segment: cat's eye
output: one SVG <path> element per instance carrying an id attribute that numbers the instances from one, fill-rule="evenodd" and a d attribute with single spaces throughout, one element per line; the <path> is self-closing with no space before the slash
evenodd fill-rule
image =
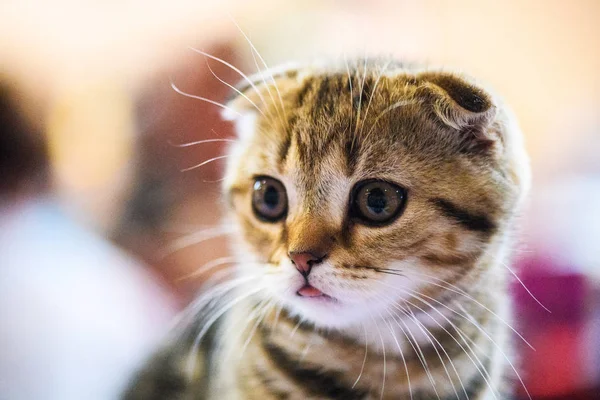
<path id="1" fill-rule="evenodd" d="M 367 180 L 356 184 L 352 192 L 350 212 L 352 217 L 362 223 L 368 225 L 384 225 L 390 223 L 398 217 L 403 210 L 406 200 L 406 190 L 394 184 L 385 181 L 377 180 Z"/>
<path id="2" fill-rule="evenodd" d="M 258 176 L 254 181 L 252 195 L 252 207 L 255 214 L 258 218 L 266 222 L 274 223 L 284 218 L 287 212 L 287 196 L 285 188 L 281 182 L 273 178 L 265 176 Z"/>

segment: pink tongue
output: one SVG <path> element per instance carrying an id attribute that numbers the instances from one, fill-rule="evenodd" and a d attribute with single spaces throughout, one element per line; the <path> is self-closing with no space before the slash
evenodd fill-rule
<path id="1" fill-rule="evenodd" d="M 307 285 L 303 287 L 297 292 L 300 296 L 307 297 L 317 297 L 323 295 L 323 294 L 320 290 L 309 285 Z"/>

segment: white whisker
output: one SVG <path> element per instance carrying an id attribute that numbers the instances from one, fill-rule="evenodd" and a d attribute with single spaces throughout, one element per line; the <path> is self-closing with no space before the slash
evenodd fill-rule
<path id="1" fill-rule="evenodd" d="M 204 323 L 203 327 L 197 335 L 194 341 L 190 351 L 190 356 L 188 360 L 188 370 L 193 372 L 194 368 L 194 364 L 196 363 L 196 355 L 198 347 L 201 341 L 204 336 L 212 326 L 220 317 L 237 304 L 264 289 L 258 285 L 254 289 L 237 297 L 236 298 L 219 309 Z"/>
<path id="2" fill-rule="evenodd" d="M 451 366 L 455 374 L 458 379 L 460 384 L 467 399 L 469 399 L 469 397 L 465 387 L 464 386 L 462 381 L 461 376 L 456 368 L 452 359 L 444 347 L 439 341 L 416 317 L 408 307 L 403 307 L 399 304 L 394 302 L 391 306 L 396 309 L 402 313 L 408 316 L 412 314 L 412 318 L 419 327 L 423 327 L 427 333 L 427 337 L 431 337 L 437 344 L 445 355 Z M 436 347 L 434 345 L 434 348 L 450 381 L 452 381 L 443 361 Z M 459 398 L 458 394 L 453 384 L 453 389 L 455 393 L 457 398 Z M 428 313 L 421 310 L 423 312 L 427 315 L 429 315 Z"/>
<path id="3" fill-rule="evenodd" d="M 408 391 L 411 399 L 413 399 L 413 395 L 411 385 L 409 372 L 407 363 L 404 354 L 396 336 L 392 326 L 391 324 L 381 317 L 384 322 L 388 327 L 400 354 L 405 370 L 407 379 Z M 384 352 L 384 363 L 385 361 L 385 350 Z M 383 398 L 383 394 L 382 392 L 381 398 Z"/>
<path id="4" fill-rule="evenodd" d="M 255 309 L 248 317 L 248 321 L 245 325 L 247 326 L 249 322 L 256 318 L 256 320 L 248 335 L 247 339 L 245 341 L 239 354 L 239 358 L 243 358 L 242 357 L 255 334 L 258 327 L 263 320 L 265 316 L 271 308 L 275 303 L 273 299 L 267 298 L 257 305 Z"/>
<path id="5" fill-rule="evenodd" d="M 413 321 L 428 340 L 432 346 L 437 355 L 449 381 L 452 385 L 452 387 L 457 399 L 460 398 L 457 391 L 446 365 L 441 356 L 436 346 L 433 341 L 441 348 L 454 371 L 465 394 L 467 400 L 469 400 L 469 397 L 465 387 L 463 385 L 461 377 L 456 368 L 451 358 L 443 346 L 431 332 L 421 321 L 419 321 L 413 311 L 409 309 L 405 314 Z"/>
<path id="6" fill-rule="evenodd" d="M 225 226 L 219 226 L 215 227 L 212 227 L 186 235 L 173 241 L 162 253 L 163 257 L 165 257 L 173 253 L 189 246 L 197 244 L 225 235 L 233 233 L 233 228 Z"/>
<path id="7" fill-rule="evenodd" d="M 171 83 L 171 87 L 178 93 L 184 96 L 195 99 L 199 100 L 215 105 L 219 107 L 227 110 L 239 116 L 241 116 L 241 114 L 235 110 L 225 105 L 213 100 L 200 96 L 187 93 L 178 88 L 172 81 Z"/>
<path id="8" fill-rule="evenodd" d="M 246 81 L 258 95 L 264 105 L 266 105 L 265 100 L 261 93 L 257 88 L 252 80 L 238 68 L 226 61 L 212 55 L 201 50 L 190 47 L 188 48 L 193 51 L 203 55 L 220 63 L 230 68 L 235 72 L 239 74 L 240 76 L 246 80 Z"/>
<path id="9" fill-rule="evenodd" d="M 284 125 L 284 121 L 283 121 L 279 107 L 277 106 L 269 84 L 267 82 L 264 75 L 263 70 L 258 64 L 256 56 L 262 59 L 260 55 L 249 38 L 237 23 L 231 14 L 229 17 L 232 22 L 243 36 L 250 46 L 251 50 L 250 53 L 252 57 L 256 70 L 260 77 L 265 87 L 277 114 L 278 117 L 281 124 Z M 266 63 L 262 63 L 264 64 L 266 69 Z"/>
<path id="10" fill-rule="evenodd" d="M 204 139 L 206 140 L 202 140 L 191 142 L 181 144 L 173 143 L 169 139 L 168 144 L 174 147 L 183 148 L 197 145 L 199 144 L 217 142 L 228 142 L 235 143 L 236 141 L 237 140 L 229 139 Z"/>
<path id="11" fill-rule="evenodd" d="M 370 314 L 372 320 L 374 325 L 378 332 L 380 339 L 382 348 L 383 364 L 383 374 L 382 385 L 380 395 L 380 400 L 383 399 L 385 391 L 385 385 L 387 370 L 386 353 L 384 340 L 380 329 L 377 323 L 372 314 Z M 409 384 L 409 392 L 411 392 L 411 399 L 412 397 L 412 392 Z M 381 316 L 380 314 L 380 318 L 385 322 Z M 407 372 L 407 378 L 408 376 L 408 370 Z"/>
<path id="12" fill-rule="evenodd" d="M 316 329 L 313 325 L 313 332 L 310 337 L 308 342 L 304 348 L 301 354 L 299 361 L 301 362 L 305 359 L 308 354 L 309 350 L 313 343 L 314 339 L 314 333 Z"/>
<path id="13" fill-rule="evenodd" d="M 363 361 L 359 374 L 356 380 L 352 386 L 352 389 L 354 389 L 360 380 L 363 374 L 366 363 L 368 352 L 368 339 L 367 334 L 366 327 L 363 322 L 361 324 L 362 326 L 364 331 L 365 347 L 365 349 Z"/>
<path id="14" fill-rule="evenodd" d="M 413 340 L 410 339 L 407 333 L 397 320 L 395 319 L 393 314 L 389 310 L 385 310 L 396 323 L 406 338 L 416 355 L 424 369 L 439 400 L 439 396 L 435 387 L 435 382 L 430 372 L 423 354 L 420 349 L 414 336 L 406 324 L 400 319 L 400 320 L 405 326 Z M 398 350 L 400 354 L 404 364 L 407 376 L 407 380 L 411 397 L 412 399 L 412 392 L 410 389 L 410 380 L 406 360 L 400 345 L 396 337 L 391 323 L 382 318 L 388 325 L 392 336 L 397 345 Z M 375 297 L 385 301 L 385 297 L 389 302 L 394 300 L 386 296 L 375 294 Z M 417 345 L 417 348 L 413 343 L 413 341 Z"/>
<path id="15" fill-rule="evenodd" d="M 550 310 L 540 302 L 526 286 L 516 273 L 507 265 L 503 262 L 500 263 L 507 269 L 515 278 L 531 297 L 534 301 L 538 303 L 541 307 L 549 313 L 553 312 Z"/>
<path id="16" fill-rule="evenodd" d="M 193 313 L 203 312 L 208 311 L 204 308 L 210 309 L 212 303 L 220 299 L 220 296 L 242 285 L 252 281 L 260 279 L 260 276 L 246 276 L 242 277 L 236 278 L 210 287 L 187 307 Z"/>
<path id="17" fill-rule="evenodd" d="M 439 400 L 440 398 L 438 393 L 435 387 L 435 381 L 431 373 L 424 355 L 417 341 L 412 332 L 404 321 L 400 318 L 396 319 L 392 313 L 388 310 L 386 310 L 390 316 L 396 323 L 406 338 L 408 342 L 414 351 L 421 364 L 423 367 L 435 393 Z M 399 324 L 402 323 L 406 329 L 406 330 Z"/>
<path id="18" fill-rule="evenodd" d="M 475 299 L 462 289 L 440 278 L 434 277 L 430 275 L 414 271 L 411 271 L 411 274 L 416 274 L 426 276 L 442 282 L 449 286 L 441 285 L 423 278 L 417 278 L 424 282 L 428 283 L 432 285 L 440 287 L 452 292 L 459 294 L 467 298 L 484 309 L 489 312 L 512 331 L 530 348 L 535 351 L 535 348 L 513 327 L 501 317 L 496 313 Z M 456 290 L 451 289 L 455 288 Z"/>
<path id="19" fill-rule="evenodd" d="M 282 97 L 276 82 L 265 61 L 254 45 L 250 39 L 237 23 L 233 17 L 233 16 L 229 15 L 231 20 L 246 40 L 261 61 L 265 69 L 269 74 L 278 96 L 282 111 L 283 111 L 285 119 L 287 120 L 285 107 L 282 100 Z M 262 77 L 262 72 L 261 75 Z M 264 77 L 263 80 L 264 82 Z M 269 93 L 270 95 L 270 90 Z"/>
<path id="20" fill-rule="evenodd" d="M 176 280 L 180 281 L 192 278 L 206 273 L 219 266 L 228 264 L 235 263 L 236 259 L 235 257 L 222 257 L 210 261 L 194 271 L 181 277 Z"/>
<path id="21" fill-rule="evenodd" d="M 362 96 L 364 89 L 364 84 L 366 79 L 367 71 L 367 59 L 365 56 L 364 61 L 364 66 L 363 75 L 359 92 L 359 102 L 357 110 L 357 115 L 355 128 L 353 141 L 352 145 L 354 145 L 354 141 L 356 138 L 360 122 L 361 122 L 362 118 L 361 119 L 362 101 Z"/>
<path id="22" fill-rule="evenodd" d="M 282 312 L 284 307 L 283 303 L 280 303 L 278 308 L 275 314 L 275 316 L 273 324 L 271 328 L 271 333 L 273 329 L 275 329 L 278 323 Z"/>
<path id="23" fill-rule="evenodd" d="M 505 354 L 500 345 L 498 345 L 494 339 L 489 335 L 471 314 L 467 312 L 461 304 L 457 303 L 457 305 L 468 317 L 470 322 L 480 330 L 498 349 L 509 364 L 511 368 L 516 375 L 520 382 L 520 383 L 528 396 L 530 400 L 532 399 L 530 394 L 523 380 L 508 356 Z"/>
<path id="24" fill-rule="evenodd" d="M 251 104 L 262 116 L 266 118 L 266 117 L 262 110 L 246 95 L 234 86 L 223 80 L 218 76 L 215 73 L 210 66 L 210 65 L 207 59 L 206 62 L 207 67 L 213 76 L 222 83 L 224 84 L 233 90 L 241 96 Z"/>
<path id="25" fill-rule="evenodd" d="M 469 358 L 488 386 L 494 397 L 498 400 L 498 398 L 490 381 L 491 377 L 483 363 L 471 347 L 467 341 L 468 338 L 474 345 L 476 345 L 474 341 L 459 328 L 447 317 L 436 308 L 413 291 L 404 291 L 408 294 L 422 302 L 428 306 L 445 320 L 456 332 L 467 348 L 466 350 L 455 337 L 443 326 L 435 321 L 459 346 L 464 351 L 465 355 Z M 431 315 L 408 300 L 404 300 L 404 301 L 428 315 Z M 472 354 L 475 359 L 474 361 L 469 352 Z M 414 293 L 412 295 L 408 292 Z"/>
<path id="26" fill-rule="evenodd" d="M 344 54 L 344 59 L 349 82 L 350 90 L 350 123 L 352 124 L 354 117 L 353 95 L 352 77 L 350 71 L 348 63 L 346 56 L 346 54 Z"/>
<path id="27" fill-rule="evenodd" d="M 276 104 L 275 99 L 272 93 L 270 86 L 267 82 L 264 75 L 263 69 L 259 66 L 257 61 L 256 56 L 254 49 L 251 49 L 251 54 L 254 64 L 261 79 L 266 89 L 270 99 L 271 99 L 271 103 L 274 107 L 278 118 L 280 123 L 284 126 L 284 121 L 282 117 L 280 108 Z"/>
<path id="28" fill-rule="evenodd" d="M 210 308 L 212 303 L 213 303 L 223 295 L 250 281 L 257 279 L 257 277 L 244 277 L 242 278 L 232 279 L 214 286 L 203 293 L 191 303 L 177 316 L 173 322 L 173 330 L 177 333 L 182 334 L 187 329 L 194 319 L 199 319 L 203 313 L 199 311 L 206 312 L 205 307 Z"/>
<path id="29" fill-rule="evenodd" d="M 232 155 L 224 155 L 220 156 L 217 156 L 202 162 L 199 164 L 189 167 L 180 170 L 180 172 L 187 172 L 201 167 L 212 162 L 230 157 Z"/>
<path id="30" fill-rule="evenodd" d="M 295 326 L 291 332 L 289 336 L 289 339 L 292 339 L 295 334 L 299 328 L 302 323 L 302 320 L 299 320 L 297 324 Z"/>
<path id="31" fill-rule="evenodd" d="M 413 298 L 417 299 L 427 305 L 444 319 L 456 332 L 465 344 L 469 351 L 463 347 L 461 343 L 442 325 L 433 318 L 432 319 L 435 323 L 451 337 L 463 351 L 465 355 L 469 358 L 492 392 L 493 396 L 497 399 L 496 394 L 493 389 L 493 386 L 489 380 L 489 372 L 485 369 L 484 365 L 464 337 L 470 338 L 466 335 L 451 321 L 442 313 L 428 302 L 418 297 L 417 293 L 411 290 L 394 287 L 383 282 L 378 281 L 380 284 L 397 289 L 409 295 Z M 402 300 L 406 303 L 428 315 L 431 315 L 415 304 L 407 300 Z M 470 357 L 472 353 L 473 357 Z"/>
<path id="32" fill-rule="evenodd" d="M 366 121 L 370 107 L 372 103 L 373 98 L 376 94 L 376 92 L 377 88 L 382 76 L 389 66 L 391 62 L 391 60 L 389 60 L 380 71 L 375 82 L 373 89 L 370 96 L 369 97 L 369 101 L 367 105 L 363 119 L 365 121 Z M 360 131 L 361 135 L 364 129 L 364 123 L 361 127 Z M 364 139 L 366 141 L 369 136 L 368 134 Z M 369 133 L 372 131 L 370 129 Z"/>

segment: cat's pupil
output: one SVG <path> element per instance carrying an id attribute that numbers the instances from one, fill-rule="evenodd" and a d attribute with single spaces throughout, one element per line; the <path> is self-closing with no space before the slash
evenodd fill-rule
<path id="1" fill-rule="evenodd" d="M 272 186 L 268 186 L 265 191 L 264 194 L 264 203 L 268 208 L 273 209 L 277 207 L 279 203 L 279 193 L 276 188 Z"/>
<path id="2" fill-rule="evenodd" d="M 370 191 L 367 197 L 367 205 L 369 210 L 377 214 L 384 212 L 386 207 L 387 203 L 386 197 L 384 191 L 378 188 L 375 188 Z"/>

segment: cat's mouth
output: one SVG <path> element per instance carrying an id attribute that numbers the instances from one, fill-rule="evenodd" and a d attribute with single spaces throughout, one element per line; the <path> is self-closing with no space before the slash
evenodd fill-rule
<path id="1" fill-rule="evenodd" d="M 301 297 L 310 298 L 319 298 L 329 300 L 335 300 L 335 299 L 324 293 L 322 291 L 307 283 L 301 288 L 297 291 L 297 295 Z"/>

